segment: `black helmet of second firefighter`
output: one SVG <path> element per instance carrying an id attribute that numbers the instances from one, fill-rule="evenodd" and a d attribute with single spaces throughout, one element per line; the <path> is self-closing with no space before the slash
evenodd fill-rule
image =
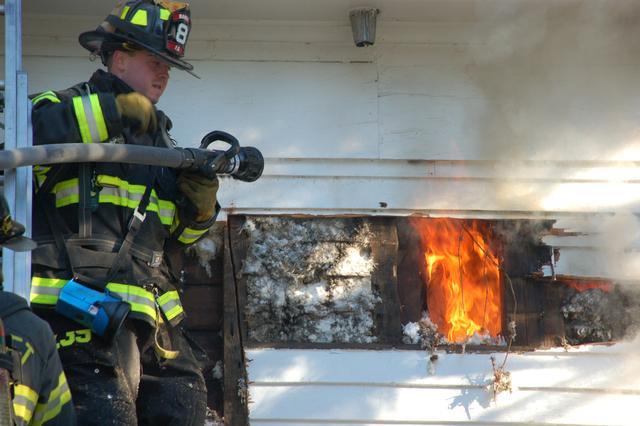
<path id="1" fill-rule="evenodd" d="M 188 3 L 160 0 L 136 0 L 132 1 L 120 1 L 105 20 L 96 30 L 84 32 L 78 37 L 81 45 L 92 53 L 101 57 L 103 64 L 107 65 L 108 56 L 115 50 L 122 49 L 129 50 L 144 49 L 154 54 L 172 66 L 186 71 L 195 76 L 192 65 L 182 59 L 184 55 L 191 28 L 190 10 Z"/>

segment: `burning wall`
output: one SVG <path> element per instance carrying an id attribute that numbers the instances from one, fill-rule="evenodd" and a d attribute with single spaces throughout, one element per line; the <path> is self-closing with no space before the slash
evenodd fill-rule
<path id="1" fill-rule="evenodd" d="M 420 234 L 424 256 L 424 262 L 422 266 L 426 272 L 427 286 L 426 301 L 430 319 L 438 326 L 439 332 L 452 342 L 460 342 L 476 334 L 498 337 L 502 329 L 502 288 L 500 275 L 499 262 L 487 239 L 492 229 L 479 221 L 470 221 L 439 218 L 421 222 L 413 221 L 416 232 Z"/>
<path id="2" fill-rule="evenodd" d="M 640 312 L 640 299 L 613 282 L 564 276 L 546 277 L 540 272 L 544 264 L 549 265 L 559 255 L 541 241 L 543 236 L 556 231 L 549 220 L 485 220 L 430 218 L 311 218 L 244 216 L 231 219 L 240 223 L 231 239 L 245 248 L 239 282 L 247 339 L 255 343 L 279 343 L 420 344 L 430 347 L 441 344 L 479 344 L 506 345 L 512 338 L 515 345 L 531 347 L 604 341 L 621 338 L 634 324 L 633 314 Z M 378 249 L 385 239 L 384 232 L 394 235 L 386 252 Z"/>

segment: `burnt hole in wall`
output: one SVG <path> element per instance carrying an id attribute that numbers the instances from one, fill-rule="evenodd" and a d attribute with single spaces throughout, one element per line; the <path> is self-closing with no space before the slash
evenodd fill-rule
<path id="1" fill-rule="evenodd" d="M 400 217 L 333 217 L 233 216 L 232 248 L 242 246 L 243 257 L 236 259 L 241 266 L 237 281 L 242 303 L 239 312 L 248 344 L 292 344 L 419 345 L 432 348 L 441 345 L 489 345 L 493 347 L 506 347 L 508 343 L 523 347 L 544 347 L 616 340 L 628 334 L 638 316 L 638 297 L 627 289 L 611 281 L 542 274 L 562 254 L 542 242 L 544 236 L 557 234 L 553 220 L 494 220 Z M 605 292 L 603 283 L 612 288 Z"/>
<path id="2" fill-rule="evenodd" d="M 547 347 L 619 340 L 639 329 L 640 299 L 637 291 L 609 280 L 557 275 L 543 277 L 542 266 L 551 266 L 559 260 L 559 251 L 541 242 L 544 236 L 558 233 L 551 220 L 490 220 L 413 218 L 407 221 L 398 221 L 399 251 L 398 280 L 404 343 L 420 343 L 424 347 L 442 344 L 475 344 L 506 345 L 511 338 L 514 345 L 530 347 Z M 491 263 L 497 267 L 492 271 L 486 265 Z"/>
<path id="3" fill-rule="evenodd" d="M 326 343 L 339 342 L 370 343 L 377 342 L 374 309 L 381 300 L 371 283 L 375 265 L 371 254 L 371 245 L 374 238 L 370 222 L 365 218 L 304 218 L 255 216 L 245 218 L 242 228 L 248 247 L 242 270 L 242 286 L 246 289 L 247 301 L 244 311 L 248 340 L 259 343 L 272 342 L 293 342 Z"/>
<path id="4" fill-rule="evenodd" d="M 512 336 L 518 344 L 529 344 L 528 336 L 535 332 L 530 325 L 527 333 L 526 319 L 537 321 L 542 305 L 542 293 L 527 296 L 526 278 L 536 274 L 544 264 L 550 262 L 549 248 L 540 241 L 553 225 L 553 221 L 490 220 L 440 218 L 411 218 L 397 221 L 399 247 L 398 286 L 405 343 L 420 343 L 424 346 L 443 343 L 504 345 Z M 425 326 L 438 331 L 430 334 L 433 340 L 426 343 L 416 332 L 424 334 Z M 516 327 L 514 337 L 513 328 L 514 320 Z"/>

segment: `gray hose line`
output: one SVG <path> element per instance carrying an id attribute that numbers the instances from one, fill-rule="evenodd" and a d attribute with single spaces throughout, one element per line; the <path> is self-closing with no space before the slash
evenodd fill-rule
<path id="1" fill-rule="evenodd" d="M 146 146 L 118 144 L 88 144 L 71 143 L 67 144 L 54 144 L 0 151 L 0 169 L 10 169 L 25 166 L 47 164 L 90 162 L 114 162 L 132 164 L 139 164 L 177 168 L 190 168 L 193 164 L 193 154 L 189 149 L 152 147 Z"/>

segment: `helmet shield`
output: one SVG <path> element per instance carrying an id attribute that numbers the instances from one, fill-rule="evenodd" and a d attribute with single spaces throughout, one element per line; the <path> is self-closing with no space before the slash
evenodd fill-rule
<path id="1" fill-rule="evenodd" d="M 174 52 L 176 56 L 183 58 L 191 26 L 191 21 L 189 11 L 185 9 L 181 10 L 177 10 L 170 15 L 169 21 L 167 26 L 165 42 L 165 48 L 170 52 Z"/>
<path id="2" fill-rule="evenodd" d="M 105 54 L 120 48 L 142 48 L 154 54 L 170 65 L 186 71 L 192 74 L 193 66 L 181 59 L 185 53 L 186 45 L 191 28 L 189 4 L 180 2 L 149 0 L 120 1 L 102 24 L 95 30 L 82 33 L 79 37 L 80 44 L 92 53 L 102 55 L 104 63 Z"/>
<path id="3" fill-rule="evenodd" d="M 5 247 L 15 251 L 29 251 L 34 249 L 38 245 L 32 240 L 21 235 L 25 232 L 25 227 L 12 219 L 9 210 L 8 203 L 3 195 L 0 199 L 0 247 Z"/>

